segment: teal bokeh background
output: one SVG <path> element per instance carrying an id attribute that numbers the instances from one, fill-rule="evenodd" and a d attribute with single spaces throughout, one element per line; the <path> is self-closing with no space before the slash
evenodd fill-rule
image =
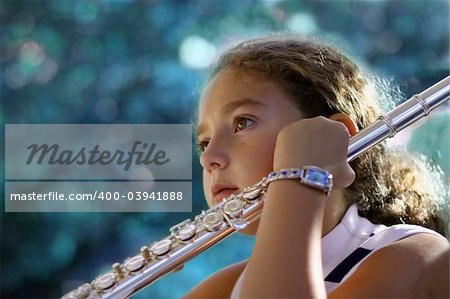
<path id="1" fill-rule="evenodd" d="M 1 78 L 1 104 L 0 117 L 3 123 L 52 123 L 56 124 L 99 123 L 140 123 L 183 124 L 192 122 L 205 69 L 222 49 L 241 39 L 273 31 L 291 31 L 320 36 L 335 42 L 372 69 L 398 83 L 402 91 L 408 96 L 421 91 L 449 73 L 449 5 L 447 1 L 432 0 L 414 1 L 281 1 L 79 1 L 1 0 L 0 4 Z M 201 169 L 193 152 L 193 213 L 16 213 L 1 213 L 1 298 L 56 298 L 74 286 L 93 279 L 97 274 L 108 271 L 112 263 L 136 254 L 141 246 L 164 237 L 170 226 L 194 216 L 206 207 L 201 190 Z M 178 298 L 205 277 L 223 266 L 246 258 L 251 250 L 253 238 L 236 235 L 188 263 L 183 271 L 168 276 L 142 291 L 136 298 Z M 422 138 L 412 139 L 411 148 L 442 157 L 448 174 L 448 114 L 444 115 L 446 122 L 439 132 L 446 132 L 443 137 L 433 126 L 419 134 L 434 135 L 434 141 L 421 142 Z"/>

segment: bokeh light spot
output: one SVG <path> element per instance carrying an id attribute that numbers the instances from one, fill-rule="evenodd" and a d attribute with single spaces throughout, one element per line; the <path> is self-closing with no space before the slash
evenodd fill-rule
<path id="1" fill-rule="evenodd" d="M 11 27 L 15 36 L 24 36 L 28 34 L 34 29 L 35 25 L 35 19 L 33 15 L 28 12 L 20 12 L 17 16 L 18 23 L 17 23 Z"/>
<path id="2" fill-rule="evenodd" d="M 20 49 L 19 54 L 19 58 L 21 61 L 21 63 L 28 64 L 35 66 L 40 64 L 44 59 L 45 55 L 40 45 L 37 43 L 33 41 L 29 41 L 29 42 L 24 43 Z"/>
<path id="3" fill-rule="evenodd" d="M 368 9 L 364 14 L 362 18 L 362 22 L 364 26 L 368 31 L 373 32 L 377 32 L 381 30 L 385 27 L 386 21 L 386 16 L 384 10 L 383 10 L 379 8 L 371 8 L 373 9 Z"/>
<path id="4" fill-rule="evenodd" d="M 92 65 L 83 65 L 77 67 L 70 73 L 69 77 L 69 81 L 70 87 L 75 89 L 76 90 L 81 90 L 87 87 L 93 82 L 96 77 L 96 72 Z"/>
<path id="5" fill-rule="evenodd" d="M 25 85 L 29 82 L 31 78 L 30 74 L 26 72 L 23 68 L 21 68 L 19 64 L 15 64 L 8 66 L 4 71 L 4 79 L 6 83 L 10 88 L 14 89 L 18 89 L 24 86 Z"/>
<path id="6" fill-rule="evenodd" d="M 97 13 L 97 7 L 92 3 L 90 3 L 85 1 L 81 1 L 76 3 L 74 10 L 74 15 L 77 21 L 80 23 L 86 24 L 91 22 L 96 19 Z"/>
<path id="7" fill-rule="evenodd" d="M 208 67 L 212 62 L 216 54 L 216 50 L 215 46 L 202 37 L 196 36 L 189 36 L 182 41 L 179 51 L 179 57 L 181 61 L 186 67 L 196 69 L 200 69 Z"/>
<path id="8" fill-rule="evenodd" d="M 39 66 L 38 70 L 33 79 L 33 81 L 38 82 L 36 83 L 44 84 L 49 82 L 54 79 L 58 71 L 58 64 L 53 60 L 49 58 L 46 58 Z"/>
<path id="9" fill-rule="evenodd" d="M 286 29 L 297 32 L 304 33 L 312 33 L 317 31 L 318 27 L 314 18 L 312 15 L 304 13 L 298 13 L 293 15 L 287 20 L 286 25 Z"/>

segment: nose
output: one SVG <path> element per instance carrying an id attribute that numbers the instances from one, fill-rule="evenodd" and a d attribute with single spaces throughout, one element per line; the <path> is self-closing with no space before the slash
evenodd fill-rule
<path id="1" fill-rule="evenodd" d="M 215 138 L 210 140 L 206 148 L 203 152 L 200 157 L 200 163 L 202 167 L 206 170 L 211 171 L 215 169 L 224 168 L 228 166 L 229 162 L 229 154 L 227 151 L 226 141 L 223 139 Z"/>

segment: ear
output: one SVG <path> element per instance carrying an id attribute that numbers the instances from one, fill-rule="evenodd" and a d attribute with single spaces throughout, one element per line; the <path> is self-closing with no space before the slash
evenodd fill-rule
<path id="1" fill-rule="evenodd" d="M 356 124 L 347 114 L 339 112 L 340 113 L 336 113 L 330 116 L 329 119 L 334 120 L 340 122 L 344 124 L 348 130 L 350 135 L 353 136 L 358 132 L 357 126 Z"/>

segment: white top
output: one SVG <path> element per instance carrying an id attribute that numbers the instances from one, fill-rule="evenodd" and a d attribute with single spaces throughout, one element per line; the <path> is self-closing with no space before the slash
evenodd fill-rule
<path id="1" fill-rule="evenodd" d="M 417 233 L 429 233 L 445 238 L 436 232 L 420 226 L 404 224 L 395 225 L 387 227 L 381 224 L 374 224 L 365 218 L 358 216 L 357 204 L 353 204 L 349 208 L 339 224 L 331 231 L 322 238 L 322 262 L 325 286 L 328 293 L 335 289 L 339 284 L 347 279 L 369 255 L 378 249 L 399 240 Z M 230 298 L 235 299 L 239 298 L 243 275 L 241 274 L 235 284 Z"/>

